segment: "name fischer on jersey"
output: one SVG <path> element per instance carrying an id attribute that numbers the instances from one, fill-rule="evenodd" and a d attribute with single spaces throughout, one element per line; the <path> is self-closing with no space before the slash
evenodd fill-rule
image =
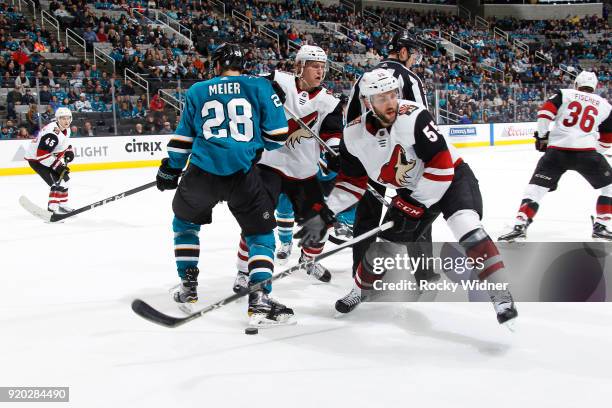
<path id="1" fill-rule="evenodd" d="M 588 95 L 578 94 L 574 94 L 574 99 L 575 99 L 587 102 L 592 104 L 599 107 L 600 101 L 595 98 L 592 98 L 592 97 Z"/>

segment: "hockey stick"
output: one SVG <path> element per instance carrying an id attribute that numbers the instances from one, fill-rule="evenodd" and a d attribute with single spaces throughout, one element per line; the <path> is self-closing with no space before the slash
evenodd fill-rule
<path id="1" fill-rule="evenodd" d="M 322 148 L 336 158 L 340 154 L 333 149 L 318 135 L 295 114 L 292 110 L 285 106 L 283 107 L 287 113 L 301 128 L 307 132 L 319 143 Z M 368 183 L 367 186 L 367 190 L 379 201 L 389 209 L 390 205 L 379 192 Z"/>
<path id="2" fill-rule="evenodd" d="M 57 222 L 92 209 L 140 192 L 150 188 L 156 185 L 156 180 L 138 187 L 116 194 L 104 199 L 85 206 L 66 214 L 59 214 L 51 213 L 37 206 L 24 196 L 20 197 L 19 201 L 23 208 L 35 216 L 42 219 L 47 222 Z"/>
<path id="3" fill-rule="evenodd" d="M 140 316 L 145 319 L 165 327 L 174 328 L 182 325 L 196 319 L 213 310 L 217 309 L 235 301 L 251 293 L 259 290 L 267 284 L 290 275 L 294 272 L 299 270 L 312 263 L 318 262 L 356 244 L 357 243 L 388 229 L 393 226 L 393 222 L 389 221 L 372 230 L 352 239 L 337 247 L 316 256 L 312 259 L 299 264 L 273 275 L 269 278 L 254 285 L 249 287 L 248 291 L 241 293 L 234 294 L 208 306 L 186 317 L 180 318 L 167 315 L 159 311 L 140 299 L 135 299 L 131 305 L 133 311 Z"/>

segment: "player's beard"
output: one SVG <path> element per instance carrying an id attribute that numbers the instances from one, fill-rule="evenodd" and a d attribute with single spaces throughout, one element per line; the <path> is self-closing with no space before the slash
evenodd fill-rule
<path id="1" fill-rule="evenodd" d="M 379 110 L 374 107 L 373 108 L 374 113 L 383 126 L 384 127 L 388 127 L 392 125 L 397 118 L 398 106 L 397 104 L 394 108 L 392 107 L 387 108 L 384 112 L 380 112 Z"/>

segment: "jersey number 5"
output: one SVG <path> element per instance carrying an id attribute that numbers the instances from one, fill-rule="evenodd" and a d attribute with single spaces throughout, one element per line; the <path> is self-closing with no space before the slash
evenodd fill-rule
<path id="1" fill-rule="evenodd" d="M 253 136 L 252 110 L 251 105 L 245 98 L 237 98 L 229 101 L 225 107 L 219 100 L 211 100 L 205 103 L 201 110 L 201 114 L 204 119 L 202 129 L 205 139 L 216 138 L 224 138 L 228 137 L 228 129 L 232 138 L 238 141 L 247 142 L 251 140 Z M 223 126 L 227 116 L 229 123 L 225 126 Z"/>
<path id="2" fill-rule="evenodd" d="M 580 119 L 579 125 L 581 130 L 588 133 L 592 130 L 595 122 L 595 118 L 599 111 L 593 106 L 589 105 L 583 110 L 582 104 L 576 101 L 572 101 L 568 106 L 569 117 L 566 117 L 562 122 L 565 127 L 571 127 L 576 125 Z"/>

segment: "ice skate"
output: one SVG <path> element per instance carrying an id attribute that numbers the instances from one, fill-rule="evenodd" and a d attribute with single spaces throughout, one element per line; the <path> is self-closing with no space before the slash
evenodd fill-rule
<path id="1" fill-rule="evenodd" d="M 604 225 L 600 223 L 596 222 L 595 221 L 593 225 L 592 238 L 593 238 L 597 240 L 608 241 L 612 241 L 612 232 Z"/>
<path id="2" fill-rule="evenodd" d="M 342 222 L 336 222 L 334 225 L 334 235 L 339 238 L 346 239 L 344 240 L 352 239 L 353 237 L 353 229 L 352 225 Z"/>
<path id="3" fill-rule="evenodd" d="M 293 310 L 273 299 L 262 290 L 259 290 L 249 294 L 249 299 L 248 314 L 250 319 L 249 324 L 250 327 L 255 327 L 262 328 L 281 325 L 290 325 L 296 323 Z"/>
<path id="4" fill-rule="evenodd" d="M 528 227 L 531 223 L 531 221 L 526 222 L 528 223 L 522 224 L 516 224 L 511 231 L 498 237 L 498 241 L 510 242 L 523 241 L 526 239 L 526 232 Z"/>
<path id="5" fill-rule="evenodd" d="M 238 271 L 233 287 L 233 290 L 235 294 L 245 293 L 248 291 L 249 277 L 248 273 L 240 271 Z"/>
<path id="6" fill-rule="evenodd" d="M 58 205 L 49 205 L 47 209 L 48 211 L 54 213 L 52 214 L 56 214 L 61 215 L 70 213 L 74 211 L 74 209 L 65 204 L 62 204 Z"/>
<path id="7" fill-rule="evenodd" d="M 515 319 L 518 315 L 511 293 L 507 290 L 503 291 L 498 291 L 490 293 L 490 297 L 496 313 L 499 324 L 505 325 L 509 330 L 514 331 L 514 327 Z"/>
<path id="8" fill-rule="evenodd" d="M 283 265 L 287 263 L 291 254 L 292 250 L 292 242 L 287 242 L 289 243 L 281 243 L 281 248 L 277 251 L 276 256 L 276 260 L 279 265 Z"/>
<path id="9" fill-rule="evenodd" d="M 353 287 L 347 295 L 340 299 L 336 301 L 335 305 L 335 309 L 340 313 L 346 314 L 350 312 L 356 308 L 362 301 L 361 289 L 357 287 Z"/>
<path id="10" fill-rule="evenodd" d="M 303 267 L 308 275 L 313 277 L 320 281 L 325 283 L 330 282 L 331 278 L 331 273 L 323 266 L 317 262 L 309 262 Z M 302 254 L 298 262 L 301 264 L 309 260 Z"/>
<path id="11" fill-rule="evenodd" d="M 198 267 L 188 267 L 185 272 L 185 276 L 180 284 L 170 290 L 174 301 L 176 302 L 179 309 L 185 313 L 190 314 L 193 312 L 193 305 L 198 301 L 197 288 L 198 284 L 197 279 L 199 272 Z"/>

